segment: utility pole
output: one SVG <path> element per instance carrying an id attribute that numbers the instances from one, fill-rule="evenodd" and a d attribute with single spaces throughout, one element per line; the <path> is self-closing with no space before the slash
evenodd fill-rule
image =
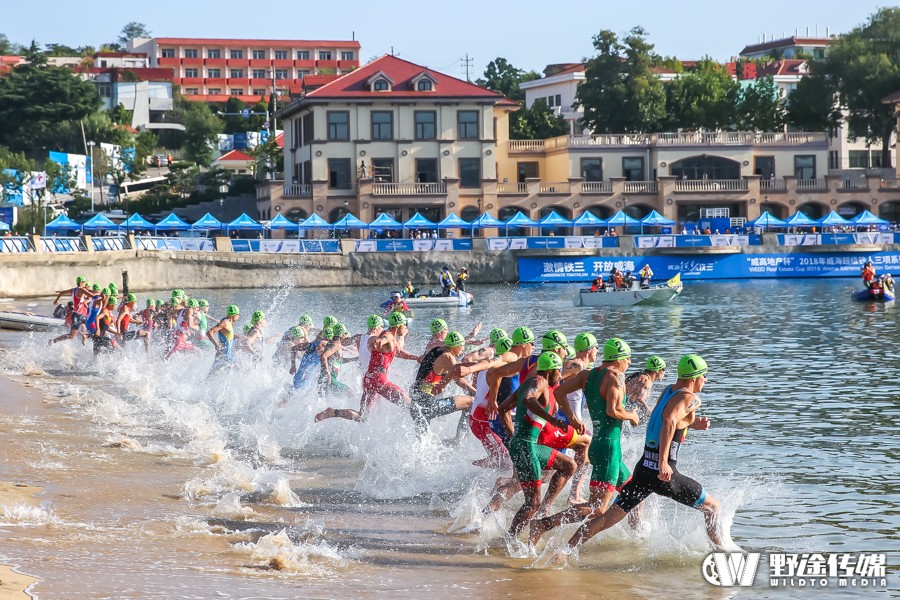
<path id="1" fill-rule="evenodd" d="M 467 82 L 471 82 L 470 75 L 470 68 L 474 60 L 471 56 L 470 58 L 467 52 L 465 58 L 460 59 L 464 66 L 466 79 Z"/>

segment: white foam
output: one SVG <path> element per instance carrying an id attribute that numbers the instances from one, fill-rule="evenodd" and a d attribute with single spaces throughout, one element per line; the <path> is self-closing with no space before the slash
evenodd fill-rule
<path id="1" fill-rule="evenodd" d="M 32 526 L 59 525 L 63 523 L 51 510 L 46 508 L 17 503 L 10 505 L 0 505 L 0 525 L 5 526 Z"/>
<path id="2" fill-rule="evenodd" d="M 346 559 L 336 550 L 324 542 L 312 543 L 300 542 L 295 544 L 284 529 L 276 533 L 262 536 L 255 544 L 238 544 L 238 548 L 249 551 L 251 561 L 254 565 L 267 567 L 275 570 L 310 576 L 325 576 L 331 574 L 338 568 L 346 565 Z"/>

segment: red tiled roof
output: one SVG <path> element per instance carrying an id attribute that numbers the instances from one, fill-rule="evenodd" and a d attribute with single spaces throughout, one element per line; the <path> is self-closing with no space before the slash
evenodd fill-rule
<path id="1" fill-rule="evenodd" d="M 585 68 L 584 63 L 564 63 L 560 64 L 552 64 L 546 66 L 543 72 L 545 77 L 549 77 L 571 73 L 584 72 Z"/>
<path id="2" fill-rule="evenodd" d="M 757 77 L 779 76 L 792 75 L 803 75 L 801 68 L 807 61 L 799 59 L 784 59 L 778 61 L 772 62 L 759 66 L 757 70 Z"/>
<path id="3" fill-rule="evenodd" d="M 217 159 L 216 158 L 216 162 L 245 162 L 255 160 L 251 156 L 239 150 L 231 150 Z"/>
<path id="4" fill-rule="evenodd" d="M 376 97 L 399 98 L 484 98 L 499 101 L 503 100 L 503 96 L 476 85 L 427 68 L 391 55 L 385 55 L 306 95 L 310 99 L 353 98 L 372 98 Z M 380 71 L 389 76 L 394 82 L 390 91 L 373 92 L 366 83 L 367 79 Z M 425 71 L 436 83 L 433 91 L 417 91 L 410 82 Z"/>
<path id="5" fill-rule="evenodd" d="M 284 148 L 284 135 L 285 134 L 281 133 L 275 137 L 275 145 L 281 148 Z"/>
<path id="6" fill-rule="evenodd" d="M 161 37 L 154 39 L 158 45 L 185 45 L 192 44 L 212 46 L 216 45 L 225 46 L 267 47 L 271 46 L 292 47 L 354 48 L 359 49 L 360 45 L 358 41 L 299 40 L 240 39 L 212 38 L 165 38 Z"/>
<path id="7" fill-rule="evenodd" d="M 797 46 L 805 46 L 828 45 L 833 41 L 832 38 L 804 38 L 792 36 L 791 37 L 747 46 L 741 51 L 741 55 L 760 52 L 780 48 L 785 48 Z"/>

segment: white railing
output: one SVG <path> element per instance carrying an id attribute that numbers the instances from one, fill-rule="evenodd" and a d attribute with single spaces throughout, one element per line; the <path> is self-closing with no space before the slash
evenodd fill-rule
<path id="1" fill-rule="evenodd" d="M 624 184 L 624 192 L 632 194 L 645 193 L 658 193 L 658 183 L 655 181 L 626 181 Z"/>
<path id="2" fill-rule="evenodd" d="M 372 190 L 373 195 L 427 195 L 446 194 L 446 184 L 442 183 L 374 183 Z"/>
<path id="3" fill-rule="evenodd" d="M 563 193 L 570 194 L 570 182 L 549 182 L 545 183 L 541 182 L 539 189 L 540 193 Z"/>
<path id="4" fill-rule="evenodd" d="M 608 182 L 582 182 L 582 193 L 612 193 L 612 183 L 607 181 Z"/>
<path id="5" fill-rule="evenodd" d="M 519 183 L 504 183 L 498 184 L 498 194 L 527 194 L 527 184 L 523 182 Z"/>
<path id="6" fill-rule="evenodd" d="M 826 133 L 780 132 L 770 133 L 748 132 L 686 132 L 684 133 L 664 133 L 656 134 L 656 141 L 658 145 L 789 145 L 822 144 L 827 143 L 828 139 Z"/>
<path id="7" fill-rule="evenodd" d="M 293 197 L 307 197 L 312 195 L 311 184 L 289 184 L 284 186 L 283 196 L 288 198 Z"/>
<path id="8" fill-rule="evenodd" d="M 809 191 L 818 190 L 827 190 L 827 183 L 825 179 L 798 179 L 796 182 L 796 189 L 799 190 Z"/>
<path id="9" fill-rule="evenodd" d="M 852 178 L 843 180 L 842 185 L 843 189 L 848 190 L 860 190 L 865 191 L 869 189 L 868 180 L 864 178 Z"/>
<path id="10" fill-rule="evenodd" d="M 571 136 L 564 140 L 569 147 L 586 147 L 609 146 L 627 146 L 648 145 L 653 142 L 651 134 L 608 134 L 606 135 L 578 136 Z"/>
<path id="11" fill-rule="evenodd" d="M 268 185 L 261 186 L 256 186 L 256 200 L 264 200 L 269 199 L 270 195 Z"/>
<path id="12" fill-rule="evenodd" d="M 509 140 L 509 148 L 510 152 L 539 152 L 544 150 L 545 144 L 545 140 Z"/>
<path id="13" fill-rule="evenodd" d="M 747 190 L 747 184 L 745 180 L 738 179 L 730 180 L 680 180 L 676 181 L 675 192 L 742 192 Z"/>
<path id="14" fill-rule="evenodd" d="M 885 190 L 896 190 L 900 189 L 900 179 L 889 179 L 887 180 L 881 180 L 880 189 Z"/>
<path id="15" fill-rule="evenodd" d="M 760 179 L 760 189 L 766 191 L 787 191 L 786 180 L 780 180 Z"/>

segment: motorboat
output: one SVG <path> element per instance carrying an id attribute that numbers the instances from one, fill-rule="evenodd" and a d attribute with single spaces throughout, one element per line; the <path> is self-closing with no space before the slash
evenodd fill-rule
<path id="1" fill-rule="evenodd" d="M 64 319 L 26 313 L 12 312 L 0 312 L 0 329 L 26 331 L 47 331 L 62 327 L 66 324 Z"/>
<path id="2" fill-rule="evenodd" d="M 683 286 L 679 280 L 675 284 L 667 283 L 642 287 L 638 281 L 633 282 L 630 288 L 615 289 L 610 288 L 594 291 L 587 289 L 580 289 L 574 300 L 576 306 L 623 306 L 659 304 L 665 304 L 670 302 L 682 292 Z"/>
<path id="3" fill-rule="evenodd" d="M 401 299 L 411 308 L 438 307 L 451 307 L 456 306 L 465 307 L 473 304 L 474 298 L 473 294 L 466 292 L 457 293 L 455 290 L 450 296 L 445 296 L 434 294 L 418 294 Z M 389 300 L 379 305 L 383 308 L 387 308 L 393 302 Z"/>
<path id="4" fill-rule="evenodd" d="M 853 292 L 851 296 L 852 300 L 860 302 L 892 302 L 895 298 L 895 293 L 893 289 L 889 289 L 879 286 L 873 286 L 873 287 Z"/>

